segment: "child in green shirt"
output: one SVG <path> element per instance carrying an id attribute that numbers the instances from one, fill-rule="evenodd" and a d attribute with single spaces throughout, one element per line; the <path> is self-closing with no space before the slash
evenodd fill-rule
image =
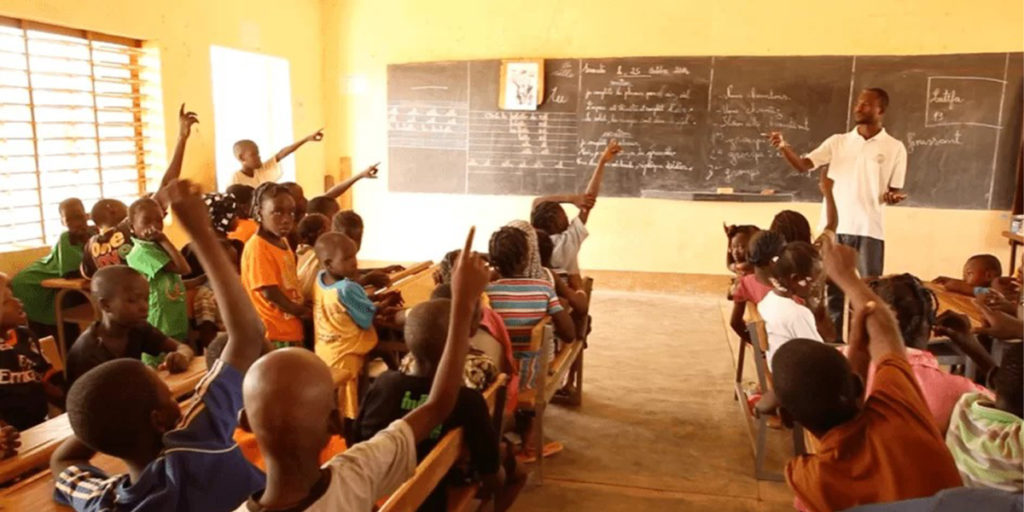
<path id="1" fill-rule="evenodd" d="M 186 305 L 185 287 L 181 276 L 190 273 L 190 266 L 179 250 L 169 241 L 163 231 L 163 223 L 164 211 L 154 199 L 143 198 L 134 202 L 129 208 L 129 219 L 132 225 L 133 239 L 133 247 L 126 259 L 128 265 L 145 276 L 149 282 L 149 305 L 148 322 L 169 337 L 179 341 L 186 341 L 188 334 L 188 321 Z"/>
<path id="2" fill-rule="evenodd" d="M 35 332 L 48 331 L 45 326 L 56 326 L 55 301 L 57 290 L 43 287 L 41 281 L 76 274 L 83 259 L 83 247 L 94 231 L 88 224 L 88 216 L 81 200 L 77 198 L 70 198 L 60 202 L 59 209 L 62 223 L 67 229 L 60 237 L 49 254 L 26 267 L 11 280 L 11 285 L 14 295 L 23 303 L 24 309 Z M 40 329 L 34 329 L 38 325 L 44 326 Z"/>

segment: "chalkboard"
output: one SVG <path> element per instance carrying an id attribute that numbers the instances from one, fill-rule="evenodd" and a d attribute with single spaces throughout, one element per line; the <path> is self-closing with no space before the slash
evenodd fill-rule
<path id="1" fill-rule="evenodd" d="M 624 150 L 606 171 L 602 195 L 707 200 L 719 186 L 737 190 L 732 200 L 755 197 L 767 188 L 798 201 L 820 201 L 816 176 L 794 173 L 762 134 L 780 130 L 798 151 L 809 151 L 833 134 L 854 128 L 850 113 L 858 91 L 865 87 L 886 88 L 892 100 L 884 121 L 888 132 L 905 143 L 908 151 L 908 205 L 976 209 L 1005 209 L 1012 201 L 1016 155 L 1020 149 L 1024 59 L 1019 52 L 957 55 L 761 57 L 643 57 L 545 60 L 545 98 L 536 112 L 498 110 L 500 60 L 398 64 L 388 66 L 389 190 L 403 192 L 533 195 L 582 191 L 608 138 L 617 138 Z"/>

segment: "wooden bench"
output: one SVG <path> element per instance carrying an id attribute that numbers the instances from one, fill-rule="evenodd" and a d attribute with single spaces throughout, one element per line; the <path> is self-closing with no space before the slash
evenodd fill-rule
<path id="1" fill-rule="evenodd" d="M 423 503 L 467 449 L 463 441 L 462 428 L 458 428 L 448 432 L 418 465 L 413 476 L 395 491 L 380 508 L 379 512 L 414 512 Z M 475 510 L 481 503 L 475 498 L 480 485 L 463 485 L 448 490 L 448 511 Z M 500 425 L 508 376 L 502 373 L 496 380 L 483 394 L 495 423 Z"/>
<path id="2" fill-rule="evenodd" d="M 0 461 L 0 484 L 5 483 L 17 477 L 48 465 L 50 456 L 62 442 L 73 434 L 66 414 L 61 414 L 21 433 L 21 447 L 16 456 Z M 171 374 L 165 370 L 159 370 L 158 373 L 171 389 L 172 395 L 179 399 L 191 394 L 198 382 L 206 372 L 206 364 L 204 358 L 198 357 L 193 359 L 185 373 Z"/>
<path id="3" fill-rule="evenodd" d="M 434 271 L 437 267 L 431 262 L 426 262 L 416 266 L 418 272 L 408 273 L 398 279 L 394 279 L 388 290 L 397 290 L 401 292 L 406 308 L 411 308 L 420 303 L 428 301 L 431 293 L 435 287 L 433 276 Z M 412 267 L 402 272 L 407 272 L 414 269 Z"/>
<path id="4" fill-rule="evenodd" d="M 922 283 L 925 287 L 933 292 L 938 302 L 938 306 L 937 315 L 949 310 L 966 315 L 970 320 L 973 327 L 979 327 L 983 325 L 984 317 L 979 309 L 974 303 L 974 297 L 955 293 L 947 291 L 940 285 L 933 283 Z"/>
<path id="5" fill-rule="evenodd" d="M 57 290 L 54 304 L 58 346 L 62 360 L 66 360 L 67 352 L 71 342 L 67 338 L 65 330 L 65 321 L 82 325 L 86 325 L 100 318 L 100 310 L 90 291 L 90 280 L 83 278 L 52 278 L 41 281 L 41 287 Z M 63 302 L 68 293 L 78 293 L 87 299 L 87 303 L 65 308 Z"/>

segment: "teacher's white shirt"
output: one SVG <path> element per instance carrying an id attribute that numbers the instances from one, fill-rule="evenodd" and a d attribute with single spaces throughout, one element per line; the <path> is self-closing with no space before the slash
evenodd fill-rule
<path id="1" fill-rule="evenodd" d="M 839 218 L 837 234 L 865 236 L 884 241 L 883 212 L 883 195 L 890 187 L 900 189 L 904 186 L 907 162 L 907 152 L 903 143 L 889 135 L 884 128 L 877 134 L 866 141 L 855 129 L 847 133 L 832 135 L 817 148 L 804 156 L 811 160 L 815 168 L 829 163 L 828 176 L 835 181 L 833 191 Z M 824 229 L 826 221 L 825 206 L 823 202 L 818 230 Z"/>

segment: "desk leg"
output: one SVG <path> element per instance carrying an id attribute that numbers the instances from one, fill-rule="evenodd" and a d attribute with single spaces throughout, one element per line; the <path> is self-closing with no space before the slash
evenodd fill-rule
<path id="1" fill-rule="evenodd" d="M 69 290 L 61 287 L 57 292 L 54 305 L 55 309 L 55 315 L 57 331 L 57 340 L 60 356 L 65 363 L 65 378 L 66 374 L 67 348 L 64 321 L 63 300 Z"/>

